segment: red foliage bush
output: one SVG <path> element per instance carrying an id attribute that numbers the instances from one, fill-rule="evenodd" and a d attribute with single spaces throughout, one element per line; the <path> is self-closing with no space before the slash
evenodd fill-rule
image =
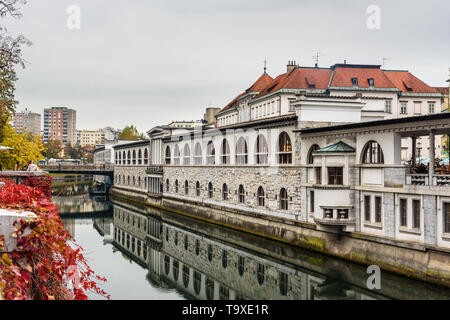
<path id="1" fill-rule="evenodd" d="M 103 282 L 107 279 L 95 275 L 87 263 L 82 253 L 82 249 L 65 229 L 56 209 L 56 205 L 51 202 L 48 196 L 37 187 L 33 187 L 22 185 L 17 185 L 10 181 L 6 181 L 6 187 L 0 187 L 0 208 L 31 211 L 36 213 L 37 219 L 30 221 L 19 219 L 15 225 L 16 230 L 13 236 L 17 236 L 17 249 L 10 253 L 4 253 L 0 260 L 0 288 L 5 299 L 21 299 L 66 300 L 70 299 L 81 300 L 86 300 L 88 291 L 93 291 L 110 299 L 108 295 L 98 287 L 97 281 Z M 23 234 L 28 227 L 33 231 L 28 234 Z M 3 241 L 0 237 L 0 247 Z"/>

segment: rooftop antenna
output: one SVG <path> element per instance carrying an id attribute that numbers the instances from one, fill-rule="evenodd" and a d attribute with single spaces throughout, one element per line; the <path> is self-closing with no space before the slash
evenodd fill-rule
<path id="1" fill-rule="evenodd" d="M 267 59 L 265 58 L 264 62 L 263 60 L 264 64 L 264 74 L 266 74 L 267 66 Z"/>
<path id="2" fill-rule="evenodd" d="M 313 58 L 315 62 L 315 67 L 318 67 L 319 59 L 320 56 L 323 56 L 319 53 L 321 52 L 316 52 L 316 53 L 313 57 Z"/>
<path id="3" fill-rule="evenodd" d="M 385 61 L 391 60 L 388 58 L 382 58 L 383 62 L 382 68 L 385 69 Z"/>

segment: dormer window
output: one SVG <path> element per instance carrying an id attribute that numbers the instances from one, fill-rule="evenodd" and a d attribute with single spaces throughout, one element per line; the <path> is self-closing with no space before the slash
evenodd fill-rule
<path id="1" fill-rule="evenodd" d="M 352 86 L 356 86 L 354 87 L 358 86 L 358 80 L 359 79 L 355 78 L 350 79 L 352 80 Z"/>
<path id="2" fill-rule="evenodd" d="M 374 79 L 373 78 L 369 78 L 368 81 L 368 83 L 370 87 L 374 87 Z"/>

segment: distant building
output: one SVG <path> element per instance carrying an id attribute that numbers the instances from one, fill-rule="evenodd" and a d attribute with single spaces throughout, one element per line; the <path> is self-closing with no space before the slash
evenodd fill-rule
<path id="1" fill-rule="evenodd" d="M 16 130 L 17 133 L 30 133 L 34 135 L 41 135 L 41 115 L 37 113 L 33 113 L 25 109 L 24 111 L 14 114 L 11 123 L 12 127 Z"/>
<path id="2" fill-rule="evenodd" d="M 105 140 L 108 141 L 112 141 L 117 140 L 119 135 L 122 131 L 123 130 L 113 128 L 108 126 L 109 127 L 107 127 L 100 129 L 99 130 L 103 132 L 105 136 Z"/>
<path id="3" fill-rule="evenodd" d="M 43 138 L 44 144 L 50 140 L 59 140 L 64 147 L 69 143 L 73 145 L 77 144 L 76 116 L 76 110 L 63 107 L 53 107 L 44 109 L 44 129 Z"/>
<path id="4" fill-rule="evenodd" d="M 97 144 L 103 144 L 105 141 L 105 134 L 103 131 L 99 130 L 81 130 L 77 131 L 77 143 L 82 147 L 89 146 L 93 146 Z"/>
<path id="5" fill-rule="evenodd" d="M 202 126 L 206 124 L 206 121 L 204 120 L 193 120 L 189 121 L 173 121 L 167 125 L 169 126 L 167 127 L 176 128 L 193 128 L 198 126 Z"/>

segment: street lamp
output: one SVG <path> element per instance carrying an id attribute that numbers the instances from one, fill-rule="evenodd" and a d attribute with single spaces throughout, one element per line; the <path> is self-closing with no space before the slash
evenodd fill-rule
<path id="1" fill-rule="evenodd" d="M 421 154 L 422 144 L 420 140 L 417 144 L 418 155 L 419 161 L 419 166 L 421 162 Z"/>

